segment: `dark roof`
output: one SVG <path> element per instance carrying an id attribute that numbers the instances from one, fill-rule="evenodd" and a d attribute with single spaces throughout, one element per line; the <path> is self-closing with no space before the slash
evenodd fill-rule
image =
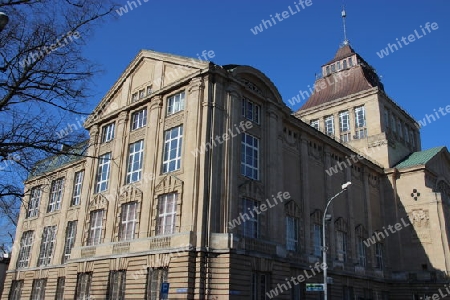
<path id="1" fill-rule="evenodd" d="M 411 167 L 415 166 L 424 165 L 428 162 L 436 155 L 442 150 L 446 147 L 440 146 L 442 147 L 437 147 L 429 149 L 423 151 L 415 152 L 411 154 L 404 160 L 395 166 L 395 168 L 400 169 L 408 168 Z"/>
<path id="2" fill-rule="evenodd" d="M 41 161 L 36 164 L 31 172 L 30 171 L 29 180 L 33 177 L 41 175 L 45 173 L 53 171 L 68 164 L 81 160 L 84 158 L 87 151 L 88 144 L 88 140 L 78 144 L 67 150 L 66 149 L 64 154 L 59 154 L 51 156 Z"/>
<path id="3" fill-rule="evenodd" d="M 335 57 L 330 61 L 325 64 L 326 65 L 330 64 L 337 61 L 353 55 L 355 52 L 353 48 L 348 44 L 339 48 L 335 55 Z"/>

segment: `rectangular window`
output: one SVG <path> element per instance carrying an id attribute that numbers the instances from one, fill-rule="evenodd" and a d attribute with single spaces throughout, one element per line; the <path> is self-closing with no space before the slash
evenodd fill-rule
<path id="1" fill-rule="evenodd" d="M 375 252 L 376 268 L 380 270 L 383 270 L 383 253 L 382 244 L 380 243 L 376 243 L 375 246 Z"/>
<path id="2" fill-rule="evenodd" d="M 128 164 L 127 169 L 126 182 L 127 184 L 141 180 L 141 176 L 143 164 L 144 142 L 145 141 L 141 140 L 140 141 L 130 144 L 129 147 Z"/>
<path id="3" fill-rule="evenodd" d="M 406 142 L 409 143 L 409 136 L 410 136 L 408 127 L 405 123 L 404 126 L 404 131 L 403 129 L 404 134 L 404 137 Z"/>
<path id="4" fill-rule="evenodd" d="M 389 112 L 387 108 L 384 108 L 384 125 L 386 130 L 390 127 L 389 120 Z"/>
<path id="5" fill-rule="evenodd" d="M 153 87 L 149 86 L 147 88 L 147 96 L 151 94 L 152 92 L 152 88 Z"/>
<path id="6" fill-rule="evenodd" d="M 185 93 L 184 91 L 182 92 L 174 95 L 167 98 L 167 116 L 174 114 L 180 111 L 184 110 L 185 102 Z"/>
<path id="7" fill-rule="evenodd" d="M 242 133 L 241 152 L 241 174 L 247 177 L 255 180 L 259 180 L 259 139 L 253 136 L 246 133 Z"/>
<path id="8" fill-rule="evenodd" d="M 319 120 L 317 119 L 313 120 L 311 120 L 310 125 L 312 127 L 316 129 L 316 130 L 320 130 L 320 127 Z"/>
<path id="9" fill-rule="evenodd" d="M 328 116 L 326 117 L 325 118 L 325 134 L 333 136 L 334 134 L 334 120 L 333 116 Z"/>
<path id="10" fill-rule="evenodd" d="M 347 237 L 346 233 L 341 231 L 337 231 L 336 238 L 336 243 L 337 241 L 336 248 L 336 256 L 338 261 L 344 262 L 346 261 L 347 249 Z"/>
<path id="11" fill-rule="evenodd" d="M 111 153 L 108 153 L 101 155 L 99 159 L 97 173 L 95 192 L 98 193 L 104 191 L 108 189 L 108 183 L 109 179 L 110 171 Z"/>
<path id="12" fill-rule="evenodd" d="M 47 280 L 48 279 L 34 279 L 32 285 L 31 297 L 30 300 L 45 300 L 45 291 Z"/>
<path id="13" fill-rule="evenodd" d="M 115 131 L 115 123 L 111 123 L 106 125 L 102 128 L 101 141 L 101 143 L 105 143 L 110 141 L 114 139 Z"/>
<path id="14" fill-rule="evenodd" d="M 109 281 L 108 286 L 107 295 L 106 299 L 117 300 L 121 300 L 125 299 L 125 289 L 126 275 L 126 271 L 124 270 L 121 270 L 117 271 L 110 271 L 109 274 Z"/>
<path id="15" fill-rule="evenodd" d="M 335 69 L 335 64 L 332 64 L 331 67 L 331 71 L 334 72 L 335 72 L 336 68 Z"/>
<path id="16" fill-rule="evenodd" d="M 41 198 L 42 190 L 41 192 L 41 187 L 34 187 L 33 189 L 32 187 L 30 194 L 30 198 L 28 204 L 27 212 L 26 217 L 27 218 L 37 217 L 39 214 L 39 206 Z"/>
<path id="17" fill-rule="evenodd" d="M 264 300 L 269 299 L 266 294 L 270 289 L 270 285 L 269 274 L 265 273 L 257 272 L 253 272 L 252 274 L 251 295 L 251 299 L 254 300 Z"/>
<path id="18" fill-rule="evenodd" d="M 74 245 L 76 236 L 77 228 L 77 220 L 73 221 L 69 221 L 67 224 L 66 230 L 65 241 L 64 251 L 62 263 L 65 263 L 70 257 L 71 251 Z"/>
<path id="19" fill-rule="evenodd" d="M 134 239 L 136 226 L 137 222 L 137 202 L 132 202 L 121 205 L 121 212 L 119 232 L 119 240 L 122 241 Z"/>
<path id="20" fill-rule="evenodd" d="M 92 211 L 90 214 L 90 224 L 88 242 L 88 246 L 97 245 L 101 243 L 103 224 L 103 218 L 104 210 L 95 210 L 97 211 Z"/>
<path id="21" fill-rule="evenodd" d="M 260 123 L 260 106 L 249 100 L 250 99 L 243 98 L 242 103 L 242 116 L 249 120 L 258 124 Z"/>
<path id="22" fill-rule="evenodd" d="M 136 130 L 145 126 L 147 122 L 147 109 L 142 109 L 142 110 L 134 112 L 131 117 L 131 131 Z"/>
<path id="23" fill-rule="evenodd" d="M 47 213 L 52 212 L 60 209 L 63 192 L 63 186 L 64 180 L 65 179 L 61 178 L 53 181 L 52 180 L 49 201 L 47 209 Z"/>
<path id="24" fill-rule="evenodd" d="M 138 93 L 136 92 L 137 93 L 133 93 L 131 99 L 132 102 L 134 102 L 138 100 Z"/>
<path id="25" fill-rule="evenodd" d="M 77 276 L 76 297 L 75 295 L 76 300 L 86 300 L 90 299 L 90 293 L 92 278 L 92 272 L 87 272 L 85 273 L 78 273 Z"/>
<path id="26" fill-rule="evenodd" d="M 355 131 L 355 135 L 354 138 L 357 139 L 363 139 L 367 137 L 367 129 L 365 128 L 361 129 L 359 129 Z"/>
<path id="27" fill-rule="evenodd" d="M 365 127 L 366 125 L 365 108 L 364 106 L 360 106 L 355 108 L 355 127 L 358 128 Z"/>
<path id="28" fill-rule="evenodd" d="M 366 265 L 366 251 L 364 243 L 364 239 L 362 237 L 358 237 L 357 244 L 358 262 L 360 266 L 365 267 Z"/>
<path id="29" fill-rule="evenodd" d="M 390 122 L 393 132 L 396 132 L 396 124 L 395 117 L 392 113 L 391 118 L 391 122 Z"/>
<path id="30" fill-rule="evenodd" d="M 64 300 L 64 296 L 65 282 L 65 277 L 58 277 L 57 280 L 57 284 L 56 291 L 55 300 Z"/>
<path id="31" fill-rule="evenodd" d="M 312 228 L 312 232 L 313 250 L 313 255 L 317 257 L 321 257 L 322 253 L 322 230 L 321 226 L 317 224 L 313 224 Z"/>
<path id="32" fill-rule="evenodd" d="M 340 70 L 341 68 L 341 63 L 339 60 L 337 63 L 337 70 Z"/>
<path id="33" fill-rule="evenodd" d="M 17 268 L 23 268 L 28 267 L 29 259 L 33 241 L 33 231 L 27 231 L 22 234 L 22 237 L 20 243 L 20 248 L 18 256 L 17 264 Z"/>
<path id="34" fill-rule="evenodd" d="M 330 67 L 328 66 L 326 66 L 326 75 L 329 75 L 330 73 Z"/>
<path id="35" fill-rule="evenodd" d="M 398 120 L 397 125 L 397 130 L 400 138 L 403 138 L 403 135 L 402 124 L 400 120 Z"/>
<path id="36" fill-rule="evenodd" d="M 143 99 L 145 96 L 145 90 L 143 89 L 139 91 L 139 99 Z"/>
<path id="37" fill-rule="evenodd" d="M 254 207 L 258 207 L 260 202 L 249 199 L 244 198 L 242 201 L 242 215 L 247 217 L 246 218 L 243 223 L 243 236 L 245 237 L 254 238 L 258 238 L 259 227 L 258 220 L 258 214 L 253 214 L 253 217 L 249 212 L 249 211 L 254 209 Z"/>
<path id="38" fill-rule="evenodd" d="M 346 69 L 347 67 L 347 60 L 343 60 L 343 68 Z"/>
<path id="39" fill-rule="evenodd" d="M 353 61 L 351 56 L 349 59 L 348 57 L 349 65 L 352 66 L 353 66 Z"/>
<path id="40" fill-rule="evenodd" d="M 75 206 L 80 204 L 81 198 L 82 182 L 83 184 L 84 171 L 78 171 L 80 172 L 76 172 L 74 176 L 73 190 L 72 197 L 71 206 Z"/>
<path id="41" fill-rule="evenodd" d="M 37 264 L 38 268 L 40 266 L 45 266 L 50 264 L 56 239 L 56 233 L 57 227 L 55 226 L 48 226 L 43 229 L 41 244 L 40 247 L 40 252 Z"/>
<path id="42" fill-rule="evenodd" d="M 175 232 L 176 216 L 176 209 L 178 194 L 176 193 L 169 193 L 171 194 L 160 195 L 158 203 L 158 215 L 156 231 L 156 235 L 161 235 L 172 234 Z"/>
<path id="43" fill-rule="evenodd" d="M 415 135 L 414 131 L 411 131 L 410 134 L 410 138 L 411 144 L 414 148 L 415 146 Z"/>
<path id="44" fill-rule="evenodd" d="M 349 113 L 348 111 L 344 111 L 339 113 L 339 120 L 340 132 L 346 132 L 350 130 Z"/>
<path id="45" fill-rule="evenodd" d="M 145 299 L 148 300 L 159 300 L 160 298 L 161 283 L 166 282 L 167 282 L 168 274 L 168 268 L 148 268 L 148 270 L 146 282 L 146 295 Z"/>
<path id="46" fill-rule="evenodd" d="M 290 216 L 286 216 L 286 249 L 290 251 L 297 251 L 298 249 L 298 219 Z"/>
<path id="47" fill-rule="evenodd" d="M 23 280 L 13 280 L 12 283 L 8 299 L 11 300 L 21 300 L 21 296 L 24 282 Z"/>
<path id="48" fill-rule="evenodd" d="M 165 131 L 164 150 L 163 155 L 163 173 L 171 172 L 177 170 L 181 168 L 181 155 L 182 145 L 183 129 L 182 125 Z"/>

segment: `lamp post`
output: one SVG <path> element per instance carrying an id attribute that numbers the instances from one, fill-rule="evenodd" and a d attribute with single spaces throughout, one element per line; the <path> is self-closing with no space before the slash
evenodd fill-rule
<path id="1" fill-rule="evenodd" d="M 7 24 L 9 20 L 8 16 L 5 13 L 1 12 L 0 13 L 0 32 L 2 31 Z"/>
<path id="2" fill-rule="evenodd" d="M 327 257 L 326 236 L 326 230 L 325 226 L 327 217 L 327 211 L 329 206 L 334 199 L 347 190 L 348 186 L 352 184 L 351 183 L 350 181 L 341 186 L 341 191 L 336 194 L 332 197 L 330 199 L 327 203 L 324 212 L 322 220 L 322 238 L 323 238 L 322 242 L 323 262 L 324 266 L 323 270 L 324 280 L 323 278 L 324 290 L 324 300 L 327 300 L 327 272 L 328 266 L 326 265 L 327 261 Z"/>

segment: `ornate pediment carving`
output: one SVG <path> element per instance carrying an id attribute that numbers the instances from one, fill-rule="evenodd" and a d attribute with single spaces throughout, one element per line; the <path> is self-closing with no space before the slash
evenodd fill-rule
<path id="1" fill-rule="evenodd" d="M 96 194 L 93 199 L 89 204 L 89 209 L 90 211 L 95 210 L 103 209 L 107 210 L 108 205 L 108 201 L 106 197 L 105 196 L 101 194 Z"/>
<path id="2" fill-rule="evenodd" d="M 120 204 L 134 201 L 139 202 L 141 201 L 143 196 L 143 192 L 139 189 L 132 185 L 130 185 L 123 191 L 119 197 L 119 202 Z"/>
<path id="3" fill-rule="evenodd" d="M 155 193 L 158 194 L 163 194 L 170 193 L 175 191 L 179 191 L 181 193 L 183 185 L 183 181 L 176 177 L 171 175 L 166 175 L 157 185 L 155 188 Z"/>

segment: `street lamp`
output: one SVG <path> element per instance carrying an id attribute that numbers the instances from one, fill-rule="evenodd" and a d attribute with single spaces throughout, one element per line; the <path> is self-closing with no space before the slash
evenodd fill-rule
<path id="1" fill-rule="evenodd" d="M 326 236 L 325 223 L 327 219 L 327 211 L 329 206 L 334 199 L 347 190 L 348 186 L 352 184 L 351 183 L 350 181 L 341 186 L 341 191 L 336 194 L 332 197 L 330 199 L 327 203 L 326 207 L 325 208 L 322 220 L 322 235 L 323 241 L 322 239 L 323 265 L 323 270 L 324 280 L 323 278 L 324 284 L 323 288 L 324 290 L 324 300 L 327 300 L 327 272 L 328 266 L 326 265 L 327 261 L 327 253 L 326 240 Z"/>
<path id="2" fill-rule="evenodd" d="M 9 20 L 8 16 L 5 13 L 1 12 L 0 13 L 0 32 L 2 31 L 7 24 Z"/>

